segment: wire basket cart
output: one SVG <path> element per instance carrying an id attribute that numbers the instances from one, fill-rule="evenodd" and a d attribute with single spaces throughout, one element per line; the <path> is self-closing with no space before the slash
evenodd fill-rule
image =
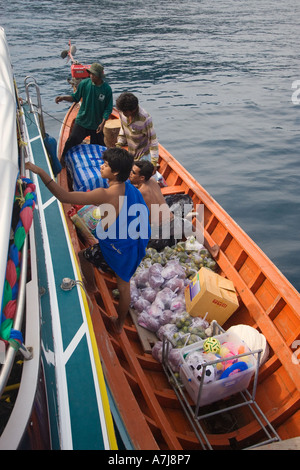
<path id="1" fill-rule="evenodd" d="M 264 438 L 258 443 L 243 449 L 249 449 L 264 445 L 281 440 L 277 433 L 255 400 L 259 369 L 260 360 L 262 349 L 259 349 L 235 355 L 229 358 L 238 360 L 244 356 L 252 356 L 254 365 L 252 376 L 252 391 L 248 390 L 248 384 L 240 389 L 233 388 L 231 391 L 229 386 L 227 398 L 233 395 L 236 399 L 234 404 L 228 404 L 228 400 L 220 401 L 217 395 L 212 394 L 211 403 L 217 403 L 222 405 L 213 411 L 205 412 L 205 406 L 203 406 L 203 392 L 209 388 L 210 384 L 204 385 L 205 370 L 208 366 L 229 360 L 223 358 L 203 364 L 203 371 L 202 376 L 197 388 L 197 396 L 191 399 L 191 390 L 188 389 L 189 385 L 184 383 L 175 371 L 169 360 L 169 354 L 173 346 L 172 342 L 167 337 L 163 337 L 163 341 L 162 364 L 163 368 L 180 404 L 184 411 L 204 451 L 213 449 L 203 425 L 203 420 L 225 413 L 231 412 L 236 409 L 247 406 L 258 423 L 263 432 Z M 217 337 L 225 332 L 217 322 L 213 320 L 212 325 L 212 335 Z M 200 348 L 204 341 L 193 344 L 192 349 Z M 182 352 L 187 349 L 191 350 L 191 346 L 187 348 L 182 348 Z"/>

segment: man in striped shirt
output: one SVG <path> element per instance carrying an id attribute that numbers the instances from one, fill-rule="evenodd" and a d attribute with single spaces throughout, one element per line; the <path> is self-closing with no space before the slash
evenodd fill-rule
<path id="1" fill-rule="evenodd" d="M 143 159 L 150 160 L 152 164 L 156 167 L 158 162 L 158 142 L 151 117 L 144 109 L 139 106 L 138 98 L 130 92 L 125 92 L 120 95 L 116 101 L 116 105 L 120 116 L 121 126 L 116 145 L 118 147 L 128 146 L 128 152 L 134 156 L 134 160 L 138 160 Z"/>

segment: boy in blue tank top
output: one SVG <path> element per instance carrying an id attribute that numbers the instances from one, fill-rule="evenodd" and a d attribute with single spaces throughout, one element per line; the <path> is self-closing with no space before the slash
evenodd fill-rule
<path id="1" fill-rule="evenodd" d="M 146 247 L 150 238 L 149 210 L 139 190 L 127 181 L 133 164 L 133 157 L 125 149 L 117 148 L 110 148 L 103 153 L 104 163 L 101 167 L 101 176 L 108 180 L 109 188 L 98 188 L 88 192 L 75 191 L 68 192 L 55 183 L 44 170 L 31 163 L 26 163 L 26 168 L 39 176 L 55 197 L 63 203 L 83 205 L 98 205 L 101 213 L 101 219 L 97 227 L 96 232 L 99 243 L 78 253 L 82 271 L 87 289 L 91 292 L 96 292 L 97 288 L 95 283 L 93 266 L 105 271 L 109 270 L 115 273 L 117 281 L 117 285 L 120 295 L 118 309 L 118 318 L 113 321 L 115 332 L 121 333 L 130 304 L 130 280 L 145 255 Z"/>

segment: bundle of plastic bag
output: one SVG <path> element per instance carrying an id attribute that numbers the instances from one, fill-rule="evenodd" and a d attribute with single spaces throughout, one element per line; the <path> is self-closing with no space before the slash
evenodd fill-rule
<path id="1" fill-rule="evenodd" d="M 158 330 L 160 325 L 159 324 L 158 318 L 154 317 L 156 316 L 149 315 L 149 313 L 144 310 L 145 311 L 142 311 L 138 317 L 138 324 L 143 327 L 150 331 L 155 332 Z"/>
<path id="2" fill-rule="evenodd" d="M 163 325 L 159 328 L 157 332 L 157 337 L 162 341 L 164 337 L 165 336 L 172 344 L 173 337 L 178 331 L 178 329 L 174 323 L 169 323 L 164 325 Z"/>
<path id="3" fill-rule="evenodd" d="M 172 292 L 174 291 L 168 287 L 164 287 L 162 290 L 157 293 L 154 303 L 161 303 L 159 304 L 163 305 L 164 309 L 170 309 L 172 302 L 176 296 L 176 293 Z"/>
<path id="4" fill-rule="evenodd" d="M 139 288 L 144 288 L 148 286 L 149 286 L 149 269 L 147 268 L 140 268 L 134 278 L 136 286 Z"/>
<path id="5" fill-rule="evenodd" d="M 168 287 L 173 290 L 172 291 L 176 292 L 184 288 L 185 287 L 185 283 L 184 279 L 178 277 L 178 275 L 174 276 L 176 277 L 170 279 L 166 281 L 164 285 L 166 287 Z"/>
<path id="6" fill-rule="evenodd" d="M 130 288 L 131 304 L 133 304 L 133 302 L 137 301 L 140 296 L 140 293 L 138 289 L 134 280 L 132 278 L 130 281 Z"/>
<path id="7" fill-rule="evenodd" d="M 158 263 L 154 263 L 153 265 L 149 267 L 148 272 L 148 278 L 150 287 L 154 289 L 157 289 L 162 286 L 163 282 L 164 284 L 164 279 L 161 274 L 163 268 L 162 265 Z"/>
<path id="8" fill-rule="evenodd" d="M 182 312 L 184 312 L 186 308 L 185 298 L 184 293 L 181 293 L 175 297 L 172 301 L 170 305 L 170 309 L 179 313 Z"/>
<path id="9" fill-rule="evenodd" d="M 169 280 L 177 276 L 178 277 L 183 279 L 187 276 L 186 275 L 184 268 L 183 268 L 178 260 L 174 259 L 175 260 L 169 260 L 164 267 L 161 272 L 161 275 L 164 279 Z"/>
<path id="10" fill-rule="evenodd" d="M 169 365 L 173 371 L 173 372 L 178 373 L 181 365 L 183 361 L 179 349 L 172 348 L 171 344 L 170 346 L 169 344 L 168 352 L 168 356 L 167 360 Z M 162 363 L 163 359 L 163 341 L 158 341 L 154 346 L 152 349 L 152 355 L 158 362 Z"/>
<path id="11" fill-rule="evenodd" d="M 144 310 L 146 311 L 149 306 L 150 308 L 151 304 L 151 303 L 142 297 L 139 297 L 138 299 L 133 302 L 133 306 L 135 310 L 139 313 L 143 311 Z"/>

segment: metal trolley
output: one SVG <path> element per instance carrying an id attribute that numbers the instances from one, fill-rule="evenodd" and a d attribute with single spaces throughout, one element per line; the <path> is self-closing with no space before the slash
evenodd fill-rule
<path id="1" fill-rule="evenodd" d="M 162 365 L 170 383 L 204 451 L 205 450 L 214 450 L 203 427 L 202 422 L 204 420 L 223 413 L 227 413 L 235 409 L 247 406 L 259 424 L 266 438 L 257 444 L 246 447 L 243 449 L 251 449 L 277 441 L 281 440 L 273 427 L 258 405 L 255 400 L 260 360 L 262 349 L 251 351 L 233 356 L 229 360 L 238 359 L 244 356 L 256 355 L 254 376 L 252 384 L 252 393 L 247 389 L 241 390 L 237 392 L 233 392 L 234 398 L 237 398 L 237 402 L 233 404 L 227 404 L 216 410 L 205 413 L 201 404 L 201 399 L 203 391 L 204 383 L 205 370 L 207 366 L 216 364 L 228 360 L 223 358 L 203 364 L 203 371 L 199 387 L 198 395 L 195 404 L 191 404 L 192 401 L 186 388 L 178 376 L 174 371 L 169 360 L 169 353 L 173 346 L 169 338 L 163 337 Z M 212 336 L 217 336 L 225 332 L 217 322 L 213 320 L 212 325 Z M 233 395 L 229 392 L 228 397 Z M 218 401 L 213 400 L 215 404 Z"/>

